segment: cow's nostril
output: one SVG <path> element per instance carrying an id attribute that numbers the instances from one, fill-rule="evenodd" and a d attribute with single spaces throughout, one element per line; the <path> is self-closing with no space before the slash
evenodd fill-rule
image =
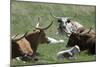
<path id="1" fill-rule="evenodd" d="M 64 29 L 66 29 L 66 26 L 63 26 Z"/>

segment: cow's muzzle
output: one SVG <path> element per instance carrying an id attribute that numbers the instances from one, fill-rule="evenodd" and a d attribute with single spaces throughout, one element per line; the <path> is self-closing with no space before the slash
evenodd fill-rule
<path id="1" fill-rule="evenodd" d="M 23 61 L 27 61 L 32 59 L 32 56 L 30 56 L 26 54 L 21 58 Z"/>

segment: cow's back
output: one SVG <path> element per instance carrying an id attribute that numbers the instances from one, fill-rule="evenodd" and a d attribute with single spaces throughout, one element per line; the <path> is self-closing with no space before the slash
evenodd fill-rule
<path id="1" fill-rule="evenodd" d="M 29 42 L 24 38 L 22 39 L 18 41 L 17 40 L 17 44 L 18 44 L 20 49 L 22 53 L 32 55 L 33 53 L 33 49 L 32 51 L 31 46 Z"/>
<path id="2" fill-rule="evenodd" d="M 92 54 L 96 54 L 96 37 L 95 36 L 91 38 L 87 41 L 88 46 L 89 44 L 90 46 L 88 50 L 88 52 Z"/>
<path id="3" fill-rule="evenodd" d="M 25 54 L 30 55 L 34 54 L 33 53 L 33 50 L 32 50 L 29 42 L 24 38 L 18 41 L 16 41 L 12 40 L 12 58 L 13 58 L 25 55 Z"/>

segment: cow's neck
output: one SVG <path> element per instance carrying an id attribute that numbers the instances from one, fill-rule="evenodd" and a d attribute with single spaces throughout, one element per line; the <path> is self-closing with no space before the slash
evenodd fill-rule
<path id="1" fill-rule="evenodd" d="M 39 43 L 39 35 L 34 33 L 33 35 L 33 33 L 28 35 L 27 35 L 26 39 L 30 42 L 32 49 L 36 51 L 37 49 L 37 47 Z"/>
<path id="2" fill-rule="evenodd" d="M 78 26 L 74 23 L 76 22 L 71 22 L 73 28 L 77 30 L 78 28 Z"/>

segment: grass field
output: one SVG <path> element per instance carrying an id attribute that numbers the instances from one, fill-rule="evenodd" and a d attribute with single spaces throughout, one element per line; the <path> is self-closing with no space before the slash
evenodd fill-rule
<path id="1" fill-rule="evenodd" d="M 63 36 L 54 34 L 58 31 L 57 30 L 58 24 L 56 19 L 53 18 L 50 14 L 51 9 L 50 8 L 54 9 L 52 11 L 54 15 L 59 16 L 67 16 L 74 17 L 73 20 L 77 21 L 86 27 L 89 28 L 92 26 L 94 27 L 94 31 L 95 30 L 96 16 L 95 6 L 89 6 L 73 5 L 57 4 L 41 3 L 25 2 L 21 2 L 13 1 L 11 4 L 11 36 L 12 36 L 18 33 L 19 34 L 23 34 L 28 30 L 32 31 L 30 30 L 34 29 L 35 25 L 37 24 L 37 19 L 40 15 L 41 19 L 40 23 L 41 27 L 45 27 L 52 22 L 50 21 L 54 21 L 53 25 L 46 31 L 45 31 L 47 36 L 52 37 L 57 39 L 61 39 L 65 40 L 65 42 L 61 44 L 40 44 L 38 48 L 38 51 L 40 54 L 41 55 L 37 57 L 39 57 L 39 61 L 36 62 L 32 61 L 28 61 L 27 63 L 23 63 L 22 61 L 15 60 L 17 59 L 11 60 L 11 64 L 14 65 L 29 65 L 40 64 L 44 64 L 61 63 L 77 62 L 90 61 L 94 61 L 96 60 L 96 56 L 94 55 L 89 55 L 85 53 L 87 52 L 81 52 L 80 55 L 79 55 L 77 60 L 64 60 L 63 62 L 56 59 L 56 55 L 58 51 L 69 49 L 64 46 L 67 44 L 68 39 L 65 35 Z M 33 25 L 34 27 L 32 27 Z"/>

